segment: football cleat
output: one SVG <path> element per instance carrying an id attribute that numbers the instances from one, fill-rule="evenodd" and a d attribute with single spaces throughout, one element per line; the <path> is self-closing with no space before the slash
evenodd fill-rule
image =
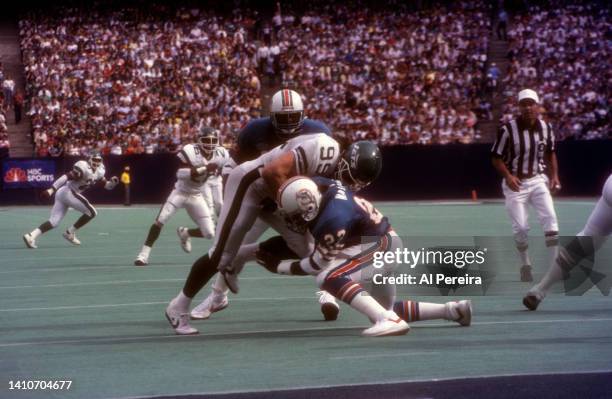
<path id="1" fill-rule="evenodd" d="M 336 298 L 332 295 L 325 291 L 320 291 L 316 293 L 319 297 L 318 299 L 321 306 L 321 311 L 324 316 L 325 321 L 332 321 L 336 320 L 339 313 L 339 306 L 337 303 Z"/>
<path id="2" fill-rule="evenodd" d="M 388 336 L 405 335 L 410 329 L 408 323 L 402 319 L 393 311 L 386 311 L 383 316 L 383 318 L 379 320 L 371 327 L 363 331 L 361 335 L 375 337 Z"/>
<path id="3" fill-rule="evenodd" d="M 71 233 L 67 230 L 62 234 L 64 238 L 72 244 L 75 245 L 81 245 L 80 239 L 79 241 L 75 233 Z"/>
<path id="4" fill-rule="evenodd" d="M 532 282 L 533 280 L 532 271 L 532 267 L 529 265 L 523 265 L 520 270 L 520 274 L 521 282 Z"/>
<path id="5" fill-rule="evenodd" d="M 177 234 L 181 242 L 181 246 L 184 252 L 189 253 L 192 251 L 191 242 L 188 232 L 188 228 L 186 227 L 181 226 L 177 228 Z"/>
<path id="6" fill-rule="evenodd" d="M 22 238 L 28 248 L 32 249 L 36 249 L 37 247 L 35 240 L 29 233 L 25 234 L 24 234 Z"/>
<path id="7" fill-rule="evenodd" d="M 472 312 L 472 305 L 471 300 L 463 300 L 459 301 L 448 302 L 445 304 L 447 313 L 447 319 L 456 322 L 462 326 L 468 326 L 471 324 Z"/>
<path id="8" fill-rule="evenodd" d="M 190 314 L 191 319 L 198 320 L 204 320 L 209 318 L 212 313 L 218 312 L 228 307 L 229 303 L 227 295 L 218 296 L 213 292 L 211 292 L 206 299 L 192 310 Z"/>
<path id="9" fill-rule="evenodd" d="M 139 266 L 144 266 L 148 265 L 148 257 L 146 254 L 140 253 L 137 257 L 134 262 L 134 265 Z"/>
<path id="10" fill-rule="evenodd" d="M 183 312 L 177 309 L 173 305 L 172 300 L 166 309 L 165 314 L 166 318 L 177 335 L 191 335 L 198 334 L 198 330 L 194 328 L 189 325 L 189 313 Z"/>
<path id="11" fill-rule="evenodd" d="M 544 298 L 545 297 L 544 293 L 534 287 L 527 293 L 523 299 L 523 304 L 527 309 L 531 311 L 535 311 Z"/>

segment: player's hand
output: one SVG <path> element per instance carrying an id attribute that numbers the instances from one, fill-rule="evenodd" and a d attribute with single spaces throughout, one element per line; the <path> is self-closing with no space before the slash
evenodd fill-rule
<path id="1" fill-rule="evenodd" d="M 505 179 L 507 185 L 511 190 L 515 192 L 519 192 L 520 190 L 521 182 L 519 178 L 513 175 L 508 175 Z"/>
<path id="2" fill-rule="evenodd" d="M 259 249 L 256 253 L 256 262 L 263 266 L 269 271 L 273 273 L 278 273 L 278 266 L 281 260 L 271 253 L 265 250 Z"/>
<path id="3" fill-rule="evenodd" d="M 53 195 L 54 191 L 54 190 L 52 187 L 48 189 L 43 191 L 41 194 L 41 195 L 44 199 L 48 199 Z"/>
<path id="4" fill-rule="evenodd" d="M 215 163 L 210 163 L 206 165 L 206 169 L 209 174 L 216 174 L 216 173 L 218 170 L 218 165 Z"/>
<path id="5" fill-rule="evenodd" d="M 117 176 L 113 176 L 111 179 L 111 182 L 116 185 L 117 184 L 119 183 L 119 180 Z"/>
<path id="6" fill-rule="evenodd" d="M 549 186 L 551 193 L 557 193 L 561 188 L 560 180 L 559 180 L 558 176 L 554 176 L 550 179 Z"/>

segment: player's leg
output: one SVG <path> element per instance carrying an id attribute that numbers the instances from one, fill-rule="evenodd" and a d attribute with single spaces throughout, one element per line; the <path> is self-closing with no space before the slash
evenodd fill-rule
<path id="1" fill-rule="evenodd" d="M 528 212 L 527 205 L 528 193 L 524 188 L 519 192 L 514 192 L 508 188 L 504 182 L 503 189 L 505 200 L 505 207 L 510 218 L 515 242 L 521 264 L 521 281 L 532 281 L 531 262 L 528 252 L 528 233 L 529 229 L 528 220 Z"/>
<path id="2" fill-rule="evenodd" d="M 213 200 L 215 216 L 219 216 L 221 209 L 223 205 L 223 188 L 222 183 L 220 178 L 215 178 L 215 182 L 211 184 L 211 189 Z"/>
<path id="3" fill-rule="evenodd" d="M 208 239 L 213 239 L 215 232 L 215 228 L 210 209 L 206 202 L 201 194 L 189 196 L 184 206 L 189 216 L 198 226 L 199 235 L 203 238 Z M 177 232 L 181 241 L 181 247 L 186 252 L 191 252 L 191 246 L 189 230 L 183 227 L 178 227 Z"/>
<path id="4" fill-rule="evenodd" d="M 192 319 L 199 320 L 208 319 L 211 314 L 225 309 L 229 304 L 228 294 L 229 290 L 224 278 L 221 274 L 217 274 L 212 286 L 211 292 L 200 304 L 193 308 L 190 314 Z M 245 263 L 256 259 L 255 253 L 259 247 L 257 241 L 269 227 L 267 223 L 262 218 L 258 218 L 246 235 L 241 246 L 231 265 L 240 273 Z"/>
<path id="5" fill-rule="evenodd" d="M 393 310 L 389 310 L 383 306 L 370 294 L 362 287 L 363 275 L 370 273 L 366 269 L 371 268 L 375 252 L 385 252 L 391 250 L 393 241 L 391 235 L 387 234 L 379 239 L 376 243 L 357 247 L 361 249 L 356 255 L 347 260 L 340 260 L 322 272 L 317 277 L 317 282 L 320 287 L 344 302 L 354 309 L 365 315 L 375 324 L 362 333 L 367 336 L 401 335 L 409 332 L 409 325 L 396 314 Z"/>
<path id="6" fill-rule="evenodd" d="M 139 266 L 147 265 L 152 247 L 158 238 L 163 227 L 171 217 L 175 214 L 177 210 L 183 206 L 186 199 L 186 195 L 181 193 L 176 190 L 173 190 L 166 201 L 162 206 L 154 222 L 151 226 L 145 241 L 141 249 L 134 262 L 134 265 Z"/>
<path id="7" fill-rule="evenodd" d="M 199 238 L 212 238 L 214 235 L 215 226 L 212 217 L 212 209 L 213 204 L 211 190 L 209 183 L 205 183 L 202 187 L 201 193 L 205 203 L 206 208 L 205 212 L 209 215 L 205 218 L 210 219 L 210 223 L 206 220 L 201 220 L 205 227 L 203 228 L 199 225 L 195 228 L 191 228 L 180 226 L 177 230 L 177 234 L 180 238 L 182 247 L 185 252 L 191 252 L 191 247 L 190 238 L 194 237 Z M 196 219 L 193 217 L 194 222 L 198 223 Z"/>
<path id="8" fill-rule="evenodd" d="M 531 288 L 523 300 L 523 304 L 530 310 L 536 310 L 539 304 L 544 298 L 552 286 L 556 283 L 564 279 L 568 272 L 582 261 L 593 257 L 596 251 L 605 243 L 606 239 L 612 232 L 612 176 L 608 178 L 601 196 L 580 233 L 566 245 L 559 250 L 559 254 L 555 260 L 551 262 L 547 271 L 540 282 Z"/>
<path id="9" fill-rule="evenodd" d="M 49 220 L 46 221 L 37 228 L 23 236 L 23 239 L 27 247 L 32 249 L 37 248 L 36 240 L 39 236 L 56 227 L 65 216 L 69 207 L 65 199 L 66 193 L 69 190 L 65 187 L 61 187 L 56 193 L 53 207 L 52 207 Z"/>
<path id="10" fill-rule="evenodd" d="M 394 302 L 393 310 L 403 319 L 408 322 L 412 322 L 428 320 L 443 320 L 454 321 L 458 323 L 462 326 L 468 326 L 471 324 L 472 310 L 472 305 L 470 300 L 451 301 L 444 304 L 413 301 L 409 300 L 402 300 Z"/>
<path id="11" fill-rule="evenodd" d="M 232 273 L 231 263 L 239 249 L 245 235 L 252 226 L 258 215 L 260 210 L 261 195 L 254 190 L 253 184 L 260 176 L 259 165 L 253 162 L 247 162 L 234 169 L 228 179 L 226 191 L 229 201 L 225 202 L 221 212 L 213 246 L 208 254 L 201 257 L 193 264 L 182 290 L 170 303 L 166 310 L 166 316 L 177 334 L 192 334 L 198 331 L 189 325 L 189 309 L 192 299 L 217 272 L 218 268 L 227 275 Z M 237 291 L 237 280 L 232 280 L 228 287 Z M 226 277 L 226 284 L 230 277 Z"/>
<path id="12" fill-rule="evenodd" d="M 81 217 L 62 234 L 64 238 L 74 245 L 80 245 L 80 242 L 76 236 L 76 231 L 88 223 L 97 216 L 97 211 L 84 196 L 74 191 L 70 191 L 66 196 L 69 206 L 82 213 Z"/>
<path id="13" fill-rule="evenodd" d="M 201 191 L 204 199 L 207 205 L 211 212 L 211 214 L 214 208 L 213 193 L 212 187 L 210 181 L 207 180 L 202 187 Z"/>

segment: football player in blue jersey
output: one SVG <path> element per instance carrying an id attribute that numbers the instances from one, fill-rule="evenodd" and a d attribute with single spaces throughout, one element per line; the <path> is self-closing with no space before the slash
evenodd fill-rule
<path id="1" fill-rule="evenodd" d="M 394 253 L 403 248 L 402 241 L 392 228 L 389 220 L 364 199 L 356 196 L 339 181 L 318 177 L 309 178 L 298 176 L 287 181 L 278 191 L 277 198 L 279 209 L 290 227 L 295 230 L 308 229 L 315 241 L 315 248 L 309 256 L 303 257 L 292 255 L 288 247 L 284 246 L 282 237 L 274 237 L 260 244 L 257 254 L 258 262 L 274 273 L 289 275 L 315 275 L 318 286 L 367 316 L 375 324 L 362 332 L 366 336 L 402 335 L 409 331 L 408 322 L 423 320 L 442 319 L 454 321 L 463 326 L 470 325 L 472 312 L 471 301 L 466 300 L 442 304 L 395 300 L 395 285 L 376 283 L 375 275 L 389 276 L 397 267 L 394 263 L 378 268 L 374 267 L 375 253 Z M 371 286 L 368 293 L 364 287 Z M 302 260 L 281 260 L 289 258 Z"/>

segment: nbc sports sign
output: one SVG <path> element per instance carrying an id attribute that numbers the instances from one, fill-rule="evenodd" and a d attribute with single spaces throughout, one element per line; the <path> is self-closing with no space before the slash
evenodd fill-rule
<path id="1" fill-rule="evenodd" d="M 46 160 L 5 160 L 2 164 L 2 180 L 4 189 L 15 188 L 25 188 L 38 187 L 47 188 L 52 184 L 55 178 L 55 162 Z"/>

